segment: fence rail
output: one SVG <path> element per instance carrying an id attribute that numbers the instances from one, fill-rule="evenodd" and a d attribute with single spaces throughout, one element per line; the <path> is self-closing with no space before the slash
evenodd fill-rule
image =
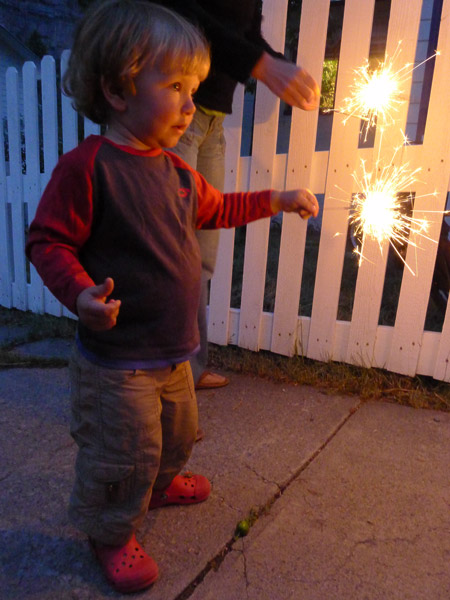
<path id="1" fill-rule="evenodd" d="M 447 92 L 450 79 L 450 0 L 443 0 L 437 48 L 441 55 L 435 62 L 422 143 L 402 147 L 395 160 L 422 171 L 414 189 L 400 190 L 414 195 L 413 217 L 429 219 L 427 236 L 412 236 L 404 255 L 407 267 L 397 266 L 393 279 L 389 246 L 364 238 L 364 258 L 359 265 L 349 250 L 349 200 L 358 190 L 354 176 L 364 159 L 368 172 L 377 162 L 391 163 L 394 148 L 403 142 L 400 132 L 407 127 L 409 100 L 418 87 L 409 80 L 405 81 L 406 97 L 397 114 L 395 126 L 377 130 L 372 145 L 361 145 L 360 120 L 334 113 L 328 150 L 317 150 L 318 132 L 325 117 L 295 109 L 288 123 L 288 148 L 285 154 L 276 154 L 280 127 L 280 102 L 263 86 L 257 85 L 254 109 L 252 156 L 240 156 L 243 128 L 248 126 L 242 86 L 235 95 L 233 114 L 227 118 L 226 190 L 307 187 L 323 197 L 320 230 L 292 215 L 284 215 L 275 259 L 270 219 L 247 225 L 239 308 L 231 307 L 230 299 L 237 280 L 236 265 L 239 241 L 234 229 L 221 232 L 218 265 L 211 285 L 208 331 L 210 341 L 220 344 L 234 344 L 256 351 L 263 349 L 288 356 L 298 354 L 322 361 L 334 360 L 370 367 L 378 367 L 409 375 L 422 374 L 450 382 L 450 319 L 447 308 L 450 261 L 446 260 L 448 237 L 443 214 L 447 204 L 450 170 L 450 115 Z M 11 67 L 6 74 L 6 128 L 0 129 L 0 306 L 56 315 L 70 315 L 48 291 L 24 256 L 25 232 L 59 155 L 73 148 L 83 136 L 99 132 L 99 127 L 85 119 L 81 124 L 68 99 L 58 92 L 58 69 L 53 57 L 45 56 L 39 69 L 32 63 L 26 63 L 21 74 Z M 334 105 L 340 106 L 349 93 L 357 70 L 369 56 L 375 1 L 345 0 Z M 318 81 L 322 79 L 330 9 L 330 0 L 303 0 L 298 35 L 298 60 Z M 386 42 L 386 56 L 394 56 L 399 38 L 402 42 L 400 65 L 417 61 L 424 12 L 421 0 L 392 0 Z M 265 36 L 275 48 L 283 48 L 289 0 L 263 0 Z M 385 325 L 381 315 L 387 291 L 396 287 L 392 324 Z M 272 262 L 276 271 L 271 311 L 265 309 L 265 295 Z M 425 330 L 428 311 L 434 302 L 440 314 L 440 324 L 435 331 Z M 448 278 L 433 297 L 437 266 L 441 264 Z M 350 296 L 348 314 L 339 319 L 344 292 Z M 311 308 L 305 307 L 304 295 L 311 296 Z M 61 58 L 61 72 L 65 67 L 67 52 Z M 312 268 L 314 272 L 309 280 L 305 273 Z"/>

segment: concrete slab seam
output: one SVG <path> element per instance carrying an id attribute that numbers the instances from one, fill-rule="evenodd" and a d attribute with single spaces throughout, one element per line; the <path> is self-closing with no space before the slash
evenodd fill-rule
<path id="1" fill-rule="evenodd" d="M 268 514 L 274 504 L 284 493 L 288 488 L 301 474 L 321 453 L 360 408 L 364 404 L 360 400 L 357 405 L 350 409 L 348 414 L 336 427 L 329 436 L 323 443 L 299 468 L 289 479 L 284 485 L 278 486 L 279 490 L 273 496 L 265 505 L 261 506 L 256 509 L 252 508 L 252 519 L 254 522 L 260 517 Z M 206 565 L 191 582 L 174 600 L 188 600 L 205 578 L 211 570 L 218 571 L 222 563 L 230 552 L 234 550 L 234 545 L 240 538 L 235 535 L 228 541 L 217 555 L 208 561 Z M 240 552 L 245 552 L 241 549 Z"/>

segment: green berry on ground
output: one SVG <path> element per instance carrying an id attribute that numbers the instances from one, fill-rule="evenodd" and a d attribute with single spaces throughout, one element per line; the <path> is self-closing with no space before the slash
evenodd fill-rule
<path id="1" fill-rule="evenodd" d="M 235 534 L 239 537 L 243 537 L 247 535 L 249 531 L 250 527 L 249 521 L 246 519 L 239 521 L 236 527 Z"/>

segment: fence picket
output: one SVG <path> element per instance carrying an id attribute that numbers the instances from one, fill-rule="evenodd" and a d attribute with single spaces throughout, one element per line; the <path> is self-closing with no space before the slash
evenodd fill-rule
<path id="1" fill-rule="evenodd" d="M 363 241 L 363 258 L 358 271 L 348 346 L 346 354 L 346 362 L 364 366 L 374 365 L 374 351 L 384 284 L 389 245 L 388 241 L 380 242 L 366 237 Z M 402 0 L 392 0 L 386 47 L 386 56 L 389 61 L 397 51 L 398 40 L 401 40 L 401 53 L 393 71 L 398 71 L 404 64 L 413 64 L 420 21 L 422 0 L 413 0 L 406 5 Z M 372 162 L 371 169 L 376 168 L 375 163 L 379 158 L 383 164 L 390 164 L 396 146 L 403 145 L 403 132 L 405 131 L 408 112 L 408 103 L 405 99 L 395 114 L 395 124 L 377 129 L 373 152 Z M 401 85 L 407 95 L 411 86 L 412 73 Z M 405 151 L 399 160 L 406 162 Z M 384 365 L 388 357 L 383 358 Z"/>
<path id="2" fill-rule="evenodd" d="M 308 357 L 326 361 L 333 357 L 333 349 L 334 331 L 337 313 L 348 225 L 348 213 L 342 200 L 349 201 L 353 187 L 352 173 L 356 165 L 360 123 L 358 119 L 351 119 L 344 125 L 344 115 L 336 113 L 333 120 L 322 225 L 309 339 L 307 353 Z M 354 77 L 352 69 L 362 64 L 368 57 L 374 7 L 374 0 L 363 2 L 356 0 L 348 0 L 345 5 L 335 103 L 338 108 L 346 96 Z"/>
<path id="3" fill-rule="evenodd" d="M 6 167 L 5 144 L 3 125 L 0 128 L 0 305 L 11 309 L 12 303 L 11 274 L 11 260 L 8 240 L 10 239 L 11 231 L 9 224 L 9 212 L 7 196 L 7 182 Z M 0 109 L 3 113 L 2 99 L 0 95 Z"/>
<path id="4" fill-rule="evenodd" d="M 26 62 L 23 68 L 23 89 L 24 111 L 25 154 L 26 162 L 26 173 L 24 177 L 24 197 L 28 210 L 28 225 L 33 220 L 41 195 L 40 180 L 40 151 L 38 105 L 37 80 L 37 70 L 34 62 Z M 30 264 L 30 284 L 28 288 L 28 309 L 36 313 L 44 312 L 43 297 L 43 283 L 32 264 Z"/>
<path id="5" fill-rule="evenodd" d="M 276 299 L 274 309 L 273 330 L 271 350 L 280 354 L 291 355 L 302 350 L 302 344 L 298 341 L 299 306 L 307 226 L 306 222 L 302 222 L 297 215 L 285 214 L 283 218 L 278 271 Z M 311 167 L 315 149 L 317 129 L 318 111 L 310 112 L 294 109 L 292 116 L 285 189 L 311 188 Z M 317 81 L 321 81 L 329 14 L 329 0 L 304 0 L 302 7 L 298 47 L 298 63 L 310 73 Z M 310 47 L 315 49 L 314 53 L 307 52 Z"/>
<path id="6" fill-rule="evenodd" d="M 21 130 L 19 108 L 20 104 L 19 79 L 17 69 L 9 68 L 6 74 L 8 131 L 10 166 L 10 173 L 8 189 L 8 197 L 11 207 L 11 218 L 14 234 L 12 248 L 13 266 L 12 293 L 13 305 L 21 310 L 27 310 L 26 269 L 26 265 L 24 253 L 25 239 L 25 223 L 23 199 L 22 164 L 21 139 Z"/>
<path id="7" fill-rule="evenodd" d="M 78 143 L 78 117 L 77 113 L 72 106 L 71 99 L 63 93 L 61 93 L 62 130 L 63 153 L 65 153 L 76 147 Z M 66 70 L 70 54 L 70 50 L 65 50 L 61 56 L 61 80 Z"/>
<path id="8" fill-rule="evenodd" d="M 450 383 L 450 309 L 448 304 L 447 306 L 446 315 L 441 335 L 439 337 L 437 347 L 438 349 L 435 361 L 431 362 L 432 367 L 425 372 L 425 374 L 432 374 L 433 377 L 439 380 L 443 380 Z M 447 197 L 450 198 L 450 181 L 449 179 Z"/>
<path id="9" fill-rule="evenodd" d="M 84 120 L 84 134 L 85 138 L 89 136 L 90 135 L 96 135 L 100 134 L 101 129 L 100 126 L 89 119 L 85 117 Z"/>
<path id="10" fill-rule="evenodd" d="M 374 148 L 358 148 L 360 120 L 351 118 L 343 127 L 344 115 L 334 114 L 330 151 L 316 152 L 317 114 L 293 109 L 288 155 L 276 155 L 279 103 L 270 90 L 257 84 L 252 157 L 240 157 L 243 104 L 243 86 L 237 89 L 233 113 L 225 120 L 227 141 L 225 190 L 309 187 L 316 193 L 325 193 L 315 288 L 311 318 L 298 315 L 306 235 L 306 225 L 295 215 L 285 215 L 283 220 L 274 313 L 263 312 L 270 220 L 263 221 L 247 226 L 241 310 L 230 308 L 234 242 L 234 230 L 222 231 L 216 272 L 211 284 L 208 332 L 210 341 L 222 344 L 231 343 L 256 350 L 260 348 L 287 355 L 299 352 L 320 360 L 330 359 L 386 368 L 400 373 L 429 375 L 450 382 L 450 309 L 446 314 L 442 333 L 424 330 L 439 236 L 450 183 L 450 117 L 446 102 L 450 68 L 450 0 L 443 0 L 439 46 L 442 56 L 436 60 L 423 144 L 405 147 L 396 159 L 403 164 L 410 161 L 411 170 L 422 165 L 421 182 L 415 188 L 414 217 L 428 216 L 431 222 L 428 234 L 431 240 L 420 240 L 418 251 L 409 245 L 406 260 L 417 275 L 404 271 L 394 328 L 378 325 L 386 268 L 386 251 L 382 257 L 377 244 L 364 240 L 365 260 L 358 270 L 351 321 L 336 321 L 348 224 L 347 204 L 355 187 L 352 175 L 360 158 L 366 159 L 368 170 L 379 155 L 388 162 L 405 123 L 407 101 L 400 111 L 397 125 L 376 136 Z M 45 56 L 41 64 L 43 140 L 39 140 L 39 84 L 35 67 L 28 63 L 23 68 L 23 103 L 16 69 L 7 70 L 7 141 L 0 137 L 0 305 L 69 316 L 69 312 L 47 291 L 31 265 L 28 284 L 24 249 L 26 221 L 33 217 L 39 197 L 62 151 L 70 151 L 79 141 L 78 123 L 83 123 L 85 136 L 100 133 L 100 127 L 87 119 L 80 120 L 69 99 L 57 92 L 57 73 L 54 58 Z M 354 78 L 353 70 L 362 65 L 368 54 L 375 0 L 347 0 L 345 7 L 335 105 L 339 108 Z M 321 77 L 330 0 L 303 0 L 297 59 L 319 81 Z M 399 63 L 413 62 L 422 0 L 392 0 L 386 50 L 392 57 L 399 37 L 404 41 Z M 277 50 L 283 46 L 288 0 L 263 0 L 264 35 Z M 68 50 L 61 57 L 61 73 L 67 68 Z M 418 83 L 414 83 L 415 104 L 419 104 Z M 9 165 L 5 164 L 4 147 L 7 142 Z M 432 218 L 424 211 L 437 210 Z M 45 160 L 42 174 L 40 152 Z M 20 111 L 23 104 L 23 131 Z M 60 99 L 61 119 L 57 119 Z M 407 121 L 411 126 L 411 109 Z"/>
<path id="11" fill-rule="evenodd" d="M 260 337 L 267 258 L 270 220 L 261 220 L 247 226 L 239 331 L 239 346 L 257 351 L 260 346 Z M 250 190 L 271 188 L 272 184 L 274 158 L 276 154 L 279 100 L 264 86 L 257 83 L 250 181 Z M 280 32 L 284 31 L 287 14 L 287 0 L 264 0 L 264 37 L 275 47 L 279 44 Z"/>
<path id="12" fill-rule="evenodd" d="M 61 116 L 62 138 L 62 150 L 64 154 L 76 147 L 78 143 L 78 115 L 72 106 L 71 99 L 63 93 L 61 84 L 60 99 L 61 97 Z M 61 77 L 61 82 L 66 69 L 70 54 L 70 50 L 64 50 L 61 55 L 60 67 Z M 66 317 L 73 318 L 74 316 L 66 307 L 62 307 L 62 315 Z"/>
<path id="13" fill-rule="evenodd" d="M 442 213 L 429 211 L 443 211 L 446 207 L 450 153 L 450 123 L 448 107 L 448 83 L 450 79 L 450 0 L 444 0 L 442 14 L 438 48 L 441 54 L 436 60 L 422 150 L 421 166 L 425 183 L 417 186 L 413 214 L 413 218 L 426 218 L 430 223 L 426 238 L 417 239 L 418 251 L 410 243 L 407 250 L 406 260 L 417 273 L 417 278 L 406 271 L 403 278 L 392 344 L 387 367 L 391 370 L 413 376 L 417 369 L 429 296 L 442 220 Z M 448 360 L 449 348 L 444 333 L 448 328 L 448 315 L 441 337 L 441 344 L 438 358 L 440 365 L 435 372 L 444 374 Z M 437 192 L 435 196 L 430 195 L 433 191 Z"/>
<path id="14" fill-rule="evenodd" d="M 52 172 L 58 160 L 58 126 L 57 107 L 56 64 L 54 58 L 50 56 L 45 56 L 41 62 L 42 94 L 42 116 L 45 126 L 43 129 L 43 142 L 44 172 L 41 178 L 41 184 L 43 190 L 50 178 Z M 62 306 L 45 286 L 44 291 L 44 299 L 45 311 L 55 316 L 61 316 L 62 312 Z"/>
<path id="15" fill-rule="evenodd" d="M 220 234 L 216 265 L 214 275 L 211 280 L 208 319 L 208 339 L 212 342 L 224 345 L 228 344 L 229 336 L 230 302 L 232 281 L 235 229 L 221 230 Z M 236 191 L 239 172 L 239 163 L 243 114 L 244 89 L 242 85 L 236 89 L 234 97 L 232 114 L 227 116 L 224 125 L 227 131 L 225 165 L 225 192 Z"/>

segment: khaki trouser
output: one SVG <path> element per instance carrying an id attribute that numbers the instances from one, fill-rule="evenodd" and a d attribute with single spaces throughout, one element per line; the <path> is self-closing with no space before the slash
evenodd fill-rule
<path id="1" fill-rule="evenodd" d="M 197 110 L 189 127 L 180 139 L 177 145 L 170 150 L 174 152 L 205 177 L 207 181 L 217 189 L 223 192 L 225 175 L 225 154 L 226 142 L 224 134 L 223 123 L 225 116 L 213 116 L 205 113 L 200 106 Z M 198 323 L 200 335 L 200 351 L 190 359 L 195 384 L 199 380 L 202 373 L 207 368 L 208 358 L 207 317 L 207 307 L 209 295 L 209 282 L 213 275 L 215 267 L 219 241 L 220 230 L 197 230 L 196 235 L 199 243 L 202 261 L 202 270 L 201 293 L 198 314 Z"/>
<path id="2" fill-rule="evenodd" d="M 88 361 L 75 349 L 70 365 L 72 414 L 71 433 L 79 448 L 76 463 L 76 478 L 70 501 L 69 515 L 75 526 L 99 542 L 115 545 L 124 545 L 145 517 L 153 488 L 164 489 L 186 464 L 194 445 L 198 422 L 197 405 L 189 361 L 159 370 L 117 370 L 100 367 Z"/>

